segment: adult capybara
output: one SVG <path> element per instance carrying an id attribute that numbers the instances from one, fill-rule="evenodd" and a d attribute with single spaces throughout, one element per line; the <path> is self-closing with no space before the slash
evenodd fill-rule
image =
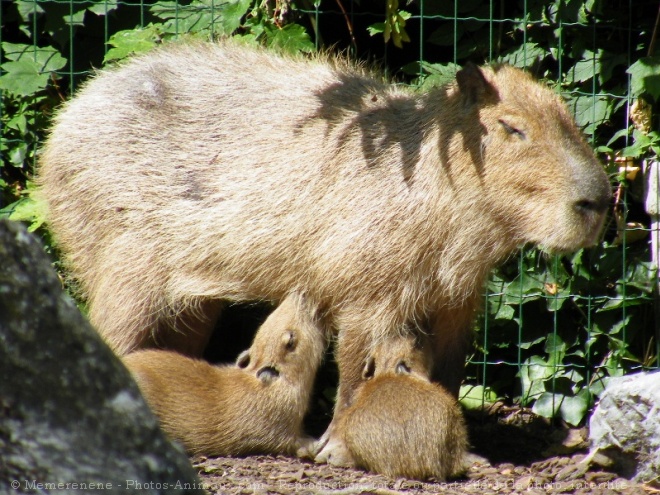
<path id="1" fill-rule="evenodd" d="M 170 351 L 156 350 L 141 350 L 123 357 L 124 362 L 134 377 L 147 401 L 158 417 L 163 428 L 172 438 L 182 443 L 189 453 L 209 455 L 240 455 L 253 453 L 302 455 L 311 453 L 314 440 L 303 435 L 303 419 L 308 407 L 316 370 L 321 363 L 326 341 L 323 330 L 319 327 L 314 310 L 308 306 L 302 296 L 294 294 L 285 299 L 259 329 L 249 350 L 242 353 L 234 366 L 224 365 L 217 366 Z"/>
<path id="2" fill-rule="evenodd" d="M 433 376 L 456 395 L 462 377 L 469 330 L 489 270 L 523 243 L 533 242 L 552 250 L 572 250 L 596 242 L 610 197 L 609 180 L 557 95 L 517 68 L 468 66 L 457 73 L 455 83 L 419 95 L 340 60 L 283 56 L 231 42 L 216 44 L 170 44 L 98 74 L 60 111 L 41 155 L 38 182 L 49 209 L 49 226 L 87 300 L 91 321 L 118 354 L 153 345 L 199 355 L 225 301 L 278 300 L 293 290 L 304 290 L 337 331 L 340 383 L 335 418 L 350 403 L 372 340 L 414 325 L 433 335 L 435 362 Z"/>
<path id="3" fill-rule="evenodd" d="M 338 423 L 338 431 L 345 444 L 345 451 L 336 450 L 331 460 L 335 464 L 360 467 L 395 478 L 400 477 L 423 479 L 434 477 L 441 480 L 461 474 L 465 470 L 467 457 L 467 429 L 456 399 L 441 386 L 429 381 L 425 363 L 416 356 L 420 352 L 410 345 L 411 339 L 401 338 L 394 342 L 379 345 L 367 361 L 363 374 L 364 382 L 357 387 L 354 401 L 345 411 Z"/>

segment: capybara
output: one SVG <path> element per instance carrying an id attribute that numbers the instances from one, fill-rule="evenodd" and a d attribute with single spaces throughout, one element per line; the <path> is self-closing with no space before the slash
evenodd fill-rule
<path id="1" fill-rule="evenodd" d="M 353 403 L 345 411 L 338 423 L 338 429 L 345 445 L 342 457 L 337 450 L 330 460 L 336 464 L 360 467 L 395 478 L 400 477 L 423 479 L 434 477 L 440 480 L 459 475 L 466 468 L 467 452 L 467 431 L 460 409 L 455 398 L 439 385 L 430 382 L 424 361 L 415 356 L 420 351 L 410 347 L 406 349 L 406 341 L 400 338 L 398 343 L 378 346 L 373 356 L 369 357 L 363 373 L 364 382 L 358 386 Z"/>
<path id="2" fill-rule="evenodd" d="M 462 378 L 469 331 L 489 270 L 525 243 L 535 243 L 553 251 L 571 250 L 596 243 L 610 198 L 609 181 L 557 94 L 521 70 L 506 66 L 480 68 L 471 64 L 457 72 L 455 83 L 422 94 L 387 82 L 367 70 L 335 58 L 283 56 L 228 40 L 217 44 L 169 44 L 94 76 L 59 112 L 41 155 L 37 183 L 49 209 L 49 226 L 88 304 L 90 320 L 118 354 L 153 345 L 199 356 L 226 301 L 279 300 L 293 290 L 305 291 L 338 334 L 337 355 L 340 377 L 335 419 L 350 404 L 372 341 L 412 325 L 432 335 L 435 358 L 433 377 L 456 395 Z M 334 435 L 332 423 L 325 440 Z"/>
<path id="3" fill-rule="evenodd" d="M 239 356 L 235 365 L 214 365 L 175 352 L 162 350 L 140 350 L 123 357 L 124 362 L 136 380 L 146 400 L 158 417 L 164 430 L 174 439 L 182 443 L 189 453 L 209 455 L 241 455 L 254 453 L 307 455 L 311 453 L 314 441 L 303 434 L 303 419 L 308 407 L 316 370 L 321 363 L 326 341 L 323 330 L 319 327 L 314 310 L 307 305 L 303 296 L 294 294 L 285 299 L 266 320 L 257 332 L 250 348 Z"/>

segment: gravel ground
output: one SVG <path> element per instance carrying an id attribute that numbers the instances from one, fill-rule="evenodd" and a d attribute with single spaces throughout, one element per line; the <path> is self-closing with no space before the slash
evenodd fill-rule
<path id="1" fill-rule="evenodd" d="M 280 494 L 377 495 L 408 494 L 412 495 L 473 493 L 482 495 L 518 493 L 535 494 L 660 494 L 660 486 L 642 485 L 622 478 L 614 473 L 588 467 L 583 462 L 587 447 L 587 429 L 570 429 L 553 427 L 543 420 L 519 408 L 501 408 L 497 414 L 484 418 L 468 418 L 472 451 L 475 455 L 475 461 L 462 478 L 445 482 L 423 482 L 401 479 L 396 480 L 358 470 L 341 468 L 280 456 L 253 456 L 245 458 L 194 458 L 193 463 L 197 469 L 205 489 L 214 494 Z"/>

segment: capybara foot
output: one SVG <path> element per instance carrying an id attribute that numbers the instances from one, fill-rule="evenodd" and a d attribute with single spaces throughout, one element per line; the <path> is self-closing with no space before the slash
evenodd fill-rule
<path id="1" fill-rule="evenodd" d="M 295 453 L 298 458 L 307 459 L 313 460 L 315 458 L 317 442 L 315 438 L 308 436 L 302 436 L 298 441 L 298 445 L 297 449 Z"/>
<path id="2" fill-rule="evenodd" d="M 317 446 L 320 450 L 314 459 L 316 463 L 325 463 L 337 466 L 348 467 L 358 467 L 352 455 L 341 437 L 330 434 L 327 438 L 322 437 Z M 324 440 L 324 444 L 320 443 Z"/>

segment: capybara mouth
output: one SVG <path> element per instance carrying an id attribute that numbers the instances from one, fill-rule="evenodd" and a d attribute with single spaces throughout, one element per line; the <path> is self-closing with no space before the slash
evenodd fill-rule
<path id="1" fill-rule="evenodd" d="M 272 366 L 265 366 L 257 371 L 257 378 L 265 383 L 270 383 L 276 379 L 280 376 L 280 372 L 276 367 Z"/>

